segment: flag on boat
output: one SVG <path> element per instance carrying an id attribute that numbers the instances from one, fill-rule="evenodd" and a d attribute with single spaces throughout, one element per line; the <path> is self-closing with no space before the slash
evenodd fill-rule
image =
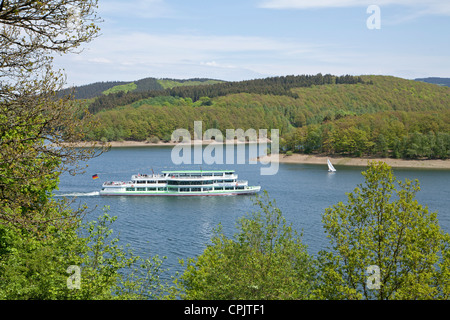
<path id="1" fill-rule="evenodd" d="M 94 174 L 92 177 L 92 179 L 96 179 L 99 178 L 97 174 Z"/>

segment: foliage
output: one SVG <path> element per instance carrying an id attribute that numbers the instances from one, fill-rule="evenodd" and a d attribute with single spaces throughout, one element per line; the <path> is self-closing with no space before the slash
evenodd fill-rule
<path id="1" fill-rule="evenodd" d="M 290 89 L 297 87 L 310 87 L 315 85 L 322 86 L 320 85 L 339 83 L 346 84 L 364 83 L 360 77 L 344 76 L 338 77 L 330 75 L 307 75 L 276 77 L 234 82 L 221 82 L 209 84 L 205 81 L 200 81 L 201 85 L 177 85 L 172 87 L 173 82 L 169 82 L 166 90 L 156 90 L 145 92 L 128 92 L 127 94 L 119 93 L 114 95 L 102 96 L 92 103 L 89 110 L 94 113 L 104 110 L 112 109 L 118 106 L 123 106 L 144 99 L 161 96 L 170 96 L 175 97 L 188 98 L 195 102 L 203 97 L 214 98 L 235 94 L 244 93 L 284 96 L 295 98 L 299 96 Z"/>
<path id="2" fill-rule="evenodd" d="M 83 223 L 76 221 L 70 227 L 63 230 L 54 228 L 45 232 L 46 238 L 36 238 L 35 235 L 24 231 L 0 226 L 0 299 L 37 299 L 41 300 L 54 299 L 66 300 L 79 299 L 87 300 L 108 299 L 153 299 L 160 298 L 168 292 L 160 277 L 165 270 L 161 269 L 162 260 L 157 256 L 146 259 L 136 256 L 131 250 L 118 245 L 119 238 L 111 238 L 112 232 L 111 226 L 115 219 L 105 212 L 97 221 L 91 221 Z M 76 266 L 80 268 L 80 280 L 78 288 L 70 287 L 67 282 L 73 273 L 67 271 L 70 266 Z"/>
<path id="3" fill-rule="evenodd" d="M 211 79 L 196 78 L 183 80 L 175 79 L 171 79 L 166 78 L 162 79 L 157 80 L 160 85 L 161 85 L 163 89 L 169 89 L 180 86 L 189 86 L 204 85 L 208 85 L 225 82 L 224 81 Z"/>
<path id="4" fill-rule="evenodd" d="M 278 128 L 282 133 L 288 130 L 289 124 L 281 119 L 271 112 L 265 112 L 264 107 L 241 108 L 237 107 L 207 106 L 198 106 L 193 108 L 191 102 L 181 98 L 159 97 L 143 101 L 129 106 L 101 112 L 96 115 L 98 126 L 86 133 L 86 138 L 92 140 L 99 140 L 103 137 L 110 141 L 121 140 L 131 140 L 144 141 L 150 136 L 156 136 L 163 140 L 166 136 L 170 137 L 173 131 L 179 128 L 185 128 L 193 133 L 194 121 L 202 121 L 203 131 L 214 126 L 220 130 L 225 137 L 227 128 L 240 128 L 245 131 L 251 128 L 257 130 L 261 128 L 266 129 Z"/>
<path id="5" fill-rule="evenodd" d="M 83 43 L 88 42 L 96 36 L 98 29 L 94 23 L 98 21 L 95 14 L 96 1 L 54 0 L 52 1 L 1 1 L 0 20 L 2 31 L 0 39 L 1 54 L 0 73 L 0 224 L 13 225 L 37 232 L 45 224 L 62 226 L 64 219 L 52 217 L 52 208 L 55 204 L 48 200 L 49 194 L 57 185 L 59 174 L 70 167 L 75 171 L 78 161 L 93 157 L 98 150 L 76 149 L 67 147 L 66 143 L 83 139 L 83 130 L 89 130 L 94 124 L 79 102 L 71 101 L 68 97 L 58 98 L 54 93 L 62 86 L 63 78 L 61 74 L 52 70 L 52 54 L 74 51 Z M 69 23 L 74 17 L 71 7 L 77 8 L 79 21 L 75 23 L 75 27 Z"/>
<path id="6" fill-rule="evenodd" d="M 450 237 L 439 226 L 436 213 L 431 213 L 414 199 L 416 193 L 420 190 L 418 181 L 396 181 L 389 166 L 382 162 L 372 162 L 364 174 L 366 184 L 357 186 L 354 192 L 348 194 L 348 204 L 339 203 L 326 210 L 323 216 L 323 224 L 331 245 L 330 251 L 319 252 L 319 273 L 321 281 L 316 292 L 319 298 L 332 299 L 448 299 L 450 294 L 449 287 L 449 256 L 448 249 Z M 380 269 L 378 288 L 373 287 L 374 283 L 367 270 L 368 266 L 376 266 Z M 396 182 L 400 189 L 395 188 Z"/>
<path id="7" fill-rule="evenodd" d="M 388 111 L 340 118 L 333 121 L 327 121 L 319 125 L 311 125 L 299 128 L 285 137 L 286 143 L 286 149 L 303 153 L 310 153 L 314 152 L 355 156 L 368 155 L 376 155 L 386 157 L 413 159 L 432 159 L 436 158 L 447 159 L 450 155 L 450 109 L 439 112 L 400 112 Z"/>
<path id="8" fill-rule="evenodd" d="M 426 78 L 418 78 L 414 80 L 419 81 L 421 81 L 429 83 L 431 83 L 443 86 L 449 86 L 450 88 L 450 78 L 433 77 L 430 77 Z"/>
<path id="9" fill-rule="evenodd" d="M 91 99 L 99 96 L 103 94 L 103 92 L 116 86 L 123 85 L 127 84 L 127 82 L 119 81 L 108 81 L 106 82 L 98 82 L 90 84 L 73 87 L 62 89 L 56 93 L 60 96 L 72 95 L 74 99 L 80 99 L 78 100 L 87 99 Z"/>
<path id="10" fill-rule="evenodd" d="M 137 87 L 137 85 L 133 82 L 131 83 L 129 83 L 121 85 L 117 85 L 102 92 L 103 94 L 107 95 L 112 93 L 121 92 L 127 93 L 127 92 L 135 90 Z"/>
<path id="11" fill-rule="evenodd" d="M 272 78 L 264 79 L 250 86 L 240 88 L 243 92 L 231 94 L 227 91 L 214 93 L 220 95 L 214 98 L 201 90 L 201 86 L 196 88 L 200 97 L 176 97 L 169 95 L 160 95 L 135 101 L 129 94 L 107 98 L 110 105 L 105 106 L 105 110 L 96 114 L 99 124 L 99 129 L 90 132 L 87 138 L 91 140 L 99 140 L 103 137 L 107 140 L 144 140 L 149 136 L 158 136 L 161 140 L 168 136 L 177 128 L 186 128 L 192 132 L 193 121 L 203 121 L 203 130 L 214 127 L 224 132 L 228 129 L 279 129 L 285 143 L 281 148 L 286 151 L 309 153 L 323 153 L 356 156 L 372 155 L 405 158 L 439 158 L 444 159 L 448 157 L 449 111 L 450 92 L 447 88 L 419 82 L 384 76 L 362 76 L 363 83 L 358 82 L 349 84 L 336 83 L 290 88 L 297 98 L 291 95 L 273 94 L 262 89 L 278 83 Z M 427 136 L 420 143 L 432 145 L 431 152 L 407 150 L 415 132 Z M 99 106 L 100 99 L 90 107 Z M 248 93 L 258 89 L 262 93 Z M 230 85 L 222 82 L 221 86 Z M 161 94 L 169 94 L 165 90 Z"/>
<path id="12" fill-rule="evenodd" d="M 63 85 L 63 75 L 52 70 L 52 54 L 73 51 L 96 36 L 99 28 L 94 24 L 99 21 L 95 14 L 96 1 L 64 0 L 42 1 L 0 1 L 0 25 L 2 32 L 0 39 L 0 149 L 0 298 L 5 299 L 67 299 L 78 298 L 101 299 L 114 297 L 125 292 L 116 289 L 123 279 L 116 271 L 138 261 L 126 257 L 124 251 L 113 242 L 105 243 L 108 233 L 105 226 L 108 220 L 101 220 L 97 226 L 89 227 L 88 236 L 83 237 L 78 234 L 85 207 L 73 211 L 68 200 L 55 201 L 52 197 L 52 191 L 57 188 L 59 176 L 65 169 L 74 174 L 79 171 L 78 162 L 95 156 L 96 149 L 77 149 L 68 147 L 67 143 L 83 140 L 83 131 L 95 126 L 80 102 L 56 95 Z M 85 286 L 79 291 L 67 291 L 67 269 L 69 265 L 82 266 Z M 126 297 L 154 296 L 154 285 L 135 293 L 138 282 L 133 282 L 134 290 L 126 283 Z M 158 270 L 160 263 L 158 259 L 144 262 L 148 270 Z"/>
<path id="13" fill-rule="evenodd" d="M 260 207 L 260 211 L 252 213 L 251 217 L 244 217 L 239 220 L 237 228 L 239 232 L 234 235 L 233 239 L 227 238 L 218 227 L 211 243 L 201 255 L 194 259 L 188 259 L 184 274 L 180 278 L 185 291 L 184 299 L 308 299 L 313 283 L 314 272 L 311 261 L 301 240 L 291 226 L 287 224 L 280 211 L 265 193 L 265 198 L 258 197 L 254 203 Z"/>

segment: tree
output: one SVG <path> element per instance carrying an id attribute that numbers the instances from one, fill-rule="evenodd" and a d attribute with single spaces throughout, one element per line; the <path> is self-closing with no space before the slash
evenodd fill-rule
<path id="1" fill-rule="evenodd" d="M 319 298 L 334 299 L 446 299 L 450 298 L 449 253 L 450 236 L 440 229 L 436 213 L 431 213 L 414 199 L 416 193 L 420 190 L 418 181 L 397 181 L 399 189 L 395 188 L 395 178 L 390 167 L 383 162 L 372 162 L 363 174 L 366 183 L 357 187 L 354 192 L 348 194 L 348 204 L 339 203 L 326 210 L 323 216 L 324 227 L 331 244 L 331 250 L 319 252 L 319 275 L 321 280 L 317 292 Z"/>
<path id="2" fill-rule="evenodd" d="M 433 153 L 435 157 L 443 159 L 447 159 L 450 155 L 450 134 L 448 133 L 438 132 L 436 135 L 436 144 L 435 142 Z"/>
<path id="3" fill-rule="evenodd" d="M 387 157 L 388 155 L 388 145 L 387 141 L 385 137 L 382 133 L 380 133 L 377 138 L 376 143 L 376 151 L 380 153 L 382 157 Z"/>
<path id="4" fill-rule="evenodd" d="M 87 106 L 66 96 L 62 98 L 56 94 L 64 83 L 62 74 L 52 70 L 52 54 L 68 52 L 93 39 L 98 31 L 95 13 L 97 0 L 67 0 L 19 1 L 0 0 L 0 59 L 0 299 L 115 299 L 120 298 L 145 299 L 159 297 L 162 287 L 159 278 L 161 262 L 157 256 L 144 261 L 117 245 L 118 239 L 109 240 L 112 230 L 108 227 L 114 219 L 106 215 L 85 225 L 81 219 L 87 208 L 83 206 L 78 210 L 71 209 L 69 200 L 56 201 L 52 196 L 53 190 L 57 188 L 60 175 L 65 169 L 74 174 L 80 171 L 79 161 L 89 159 L 97 154 L 97 150 L 92 148 L 72 148 L 68 143 L 81 141 L 94 124 L 86 112 Z M 68 270 L 72 266 L 81 268 L 81 289 L 72 289 L 67 286 Z"/>
<path id="5" fill-rule="evenodd" d="M 75 51 L 80 45 L 93 39 L 99 30 L 95 23 L 99 20 L 95 15 L 96 0 L 58 0 L 36 1 L 1 0 L 0 5 L 0 58 L 0 223 L 10 224 L 36 231 L 45 223 L 65 223 L 65 217 L 50 216 L 49 206 L 55 206 L 48 201 L 51 191 L 56 187 L 59 174 L 65 170 L 75 170 L 79 160 L 84 160 L 94 156 L 97 150 L 93 149 L 79 149 L 68 147 L 67 143 L 80 141 L 93 124 L 85 112 L 85 106 L 66 97 L 57 97 L 56 93 L 64 84 L 63 74 L 52 70 L 52 55 Z"/>
<path id="6" fill-rule="evenodd" d="M 49 299 L 74 300 L 81 299 L 85 300 L 136 299 L 155 299 L 168 296 L 172 289 L 162 281 L 160 277 L 165 271 L 161 267 L 163 260 L 156 256 L 145 259 L 134 254 L 131 249 L 118 245 L 119 238 L 113 238 L 111 226 L 117 218 L 109 216 L 106 212 L 95 221 L 84 222 L 78 221 L 69 228 L 61 229 L 54 229 L 47 233 L 46 241 L 37 238 L 30 233 L 19 234 L 10 228 L 0 225 L 0 299 L 4 300 L 31 299 L 45 300 Z M 68 285 L 68 280 L 74 275 L 71 270 L 78 269 L 79 282 Z M 80 230 L 84 236 L 79 236 Z"/>
<path id="7" fill-rule="evenodd" d="M 282 216 L 281 212 L 272 201 L 268 200 L 267 191 L 264 198 L 258 197 L 255 203 L 259 206 L 260 210 L 240 219 L 237 227 L 239 231 L 232 239 L 226 237 L 220 228 L 216 229 L 216 234 L 203 253 L 195 259 L 188 259 L 185 270 L 180 279 L 185 291 L 184 299 L 308 299 L 313 285 L 314 272 L 311 260 L 300 238 Z"/>

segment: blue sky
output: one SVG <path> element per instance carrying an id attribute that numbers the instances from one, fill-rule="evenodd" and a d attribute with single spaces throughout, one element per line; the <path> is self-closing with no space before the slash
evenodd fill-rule
<path id="1" fill-rule="evenodd" d="M 346 74 L 379 74 L 410 78 L 435 76 L 450 77 L 450 0 L 274 0 L 202 0 L 99 0 L 98 14 L 105 21 L 100 24 L 101 36 L 84 46 L 83 52 L 55 58 L 55 66 L 65 70 L 68 85 L 79 85 L 102 81 L 132 81 L 147 77 L 184 79 L 197 77 L 220 79 L 233 81 L 285 75 L 328 73 L 339 75 Z M 366 22 L 372 14 L 366 11 L 370 5 L 377 5 L 380 9 L 381 29 L 369 29 Z"/>

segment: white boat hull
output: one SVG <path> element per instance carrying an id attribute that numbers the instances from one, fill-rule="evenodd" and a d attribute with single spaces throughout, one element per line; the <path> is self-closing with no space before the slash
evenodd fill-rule
<path id="1" fill-rule="evenodd" d="M 259 192 L 261 188 L 259 185 L 254 187 L 247 187 L 247 189 L 239 190 L 215 191 L 186 192 L 181 192 L 159 191 L 140 191 L 106 190 L 102 190 L 99 194 L 103 196 L 218 196 L 241 195 L 254 194 Z"/>
<path id="2" fill-rule="evenodd" d="M 104 182 L 99 194 L 103 196 L 216 196 L 239 195 L 253 194 L 259 192 L 261 188 L 260 186 L 248 186 L 248 182 L 244 180 L 237 180 L 237 175 L 232 171 L 229 170 L 225 171 L 163 171 L 163 174 L 141 175 L 140 174 L 132 176 L 132 180 L 127 182 L 120 181 Z"/>

